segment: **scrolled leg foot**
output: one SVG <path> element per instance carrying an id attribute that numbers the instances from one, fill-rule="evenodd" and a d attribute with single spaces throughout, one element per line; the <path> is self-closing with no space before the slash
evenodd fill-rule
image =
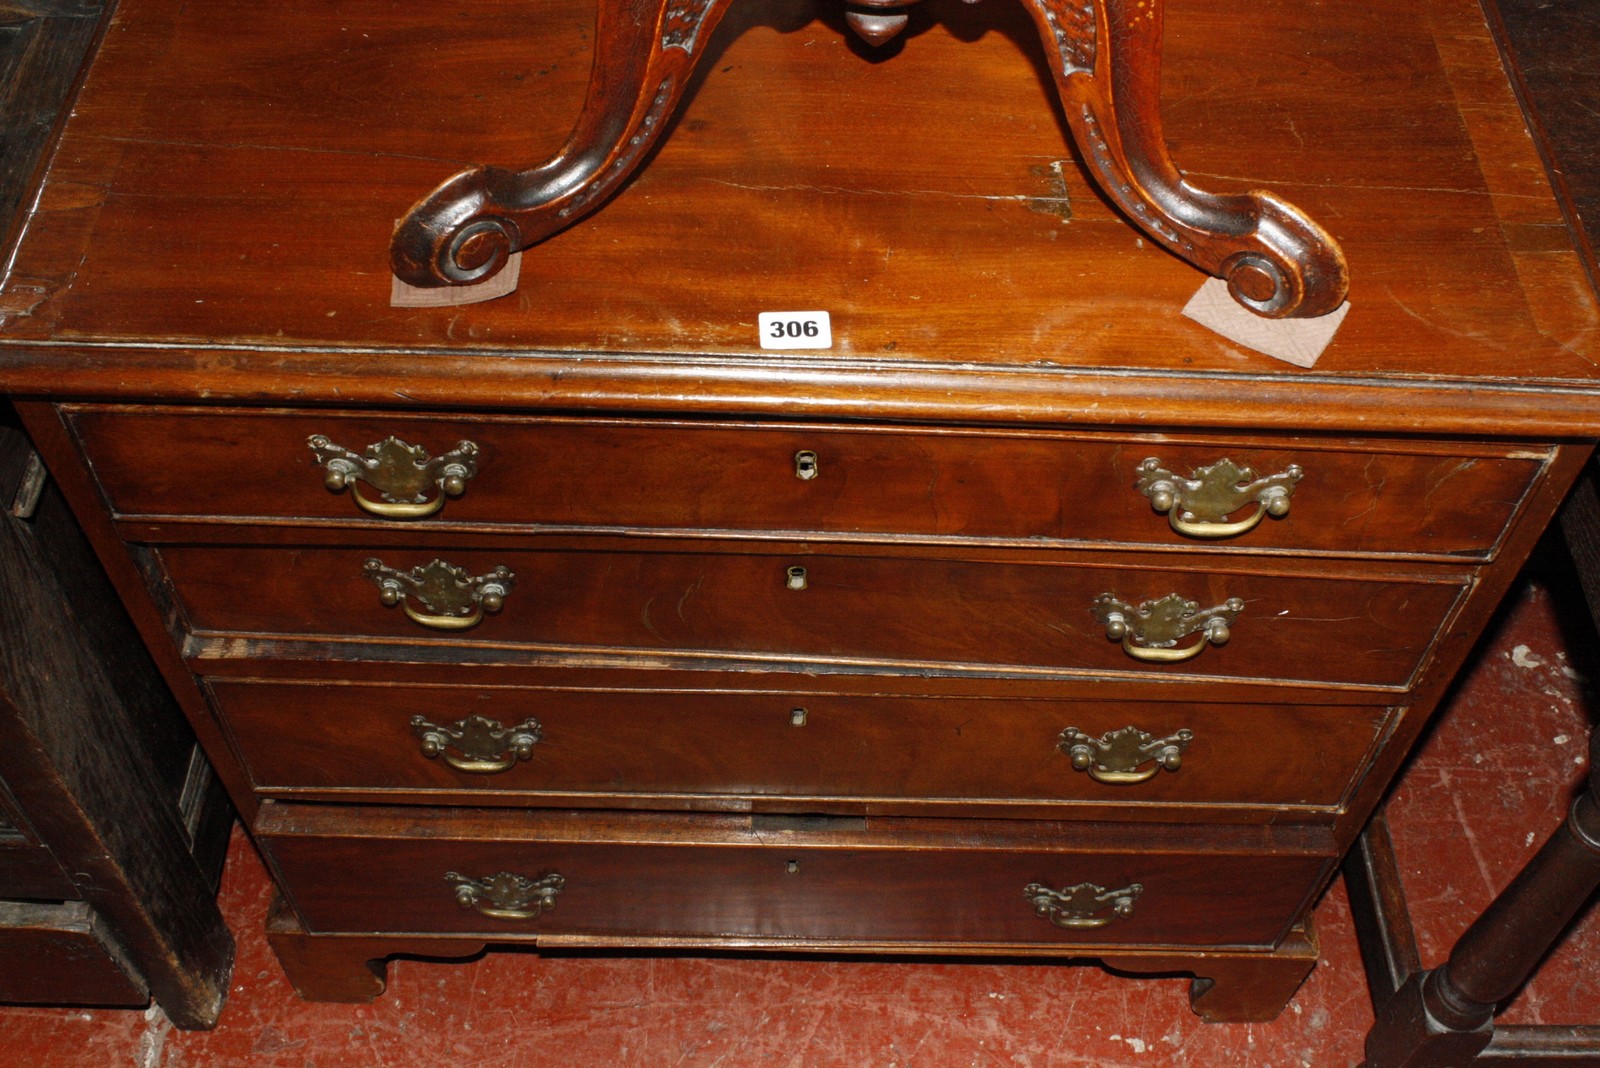
<path id="1" fill-rule="evenodd" d="M 482 281 L 502 269 L 512 252 L 544 239 L 591 213 L 632 174 L 666 125 L 729 0 L 599 0 L 596 29 L 595 61 L 583 109 L 566 144 L 552 159 L 525 171 L 480 167 L 456 174 L 411 208 L 397 226 L 391 244 L 391 267 L 400 280 L 417 287 L 461 285 Z"/>
<path id="2" fill-rule="evenodd" d="M 1299 209 L 1267 191 L 1221 196 L 1192 187 L 1179 172 L 1167 151 L 1158 110 L 1163 0 L 1024 0 L 1039 29 L 1071 129 L 1101 188 L 1138 226 L 1163 246 L 1207 273 L 1225 279 L 1234 298 L 1255 313 L 1269 318 L 1318 316 L 1335 310 L 1344 300 L 1348 284 L 1345 260 L 1334 239 Z"/>
<path id="3" fill-rule="evenodd" d="M 512 253 L 526 244 L 512 219 L 515 175 L 505 171 L 476 168 L 452 177 L 409 211 L 396 229 L 392 245 L 392 265 L 396 276 L 416 286 L 467 285 L 490 277 L 503 269 Z M 500 187 L 501 195 L 497 197 L 491 187 Z"/>

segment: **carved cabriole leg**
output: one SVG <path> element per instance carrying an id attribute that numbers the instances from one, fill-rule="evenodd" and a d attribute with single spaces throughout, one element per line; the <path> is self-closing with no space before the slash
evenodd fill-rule
<path id="1" fill-rule="evenodd" d="M 523 172 L 481 166 L 457 174 L 412 208 L 396 227 L 391 247 L 392 267 L 397 277 L 414 286 L 460 285 L 480 281 L 500 271 L 511 252 L 542 240 L 593 211 L 633 172 L 663 129 L 729 0 L 599 0 L 593 70 L 582 112 L 566 144 L 552 159 Z"/>
<path id="2" fill-rule="evenodd" d="M 1169 157 L 1160 120 L 1159 99 L 1163 0 L 1023 0 L 1037 23 L 1071 129 L 1102 190 L 1153 239 L 1207 273 L 1226 279 L 1235 299 L 1264 317 L 1310 317 L 1332 312 L 1343 302 L 1347 287 L 1347 271 L 1341 251 L 1330 236 L 1295 207 L 1265 191 L 1229 196 L 1208 193 L 1189 185 Z"/>

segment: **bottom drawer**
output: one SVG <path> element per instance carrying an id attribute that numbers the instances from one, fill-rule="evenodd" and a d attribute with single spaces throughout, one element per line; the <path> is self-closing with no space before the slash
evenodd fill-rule
<path id="1" fill-rule="evenodd" d="M 1134 827 L 1018 821 L 871 820 L 834 817 L 696 816 L 453 809 L 353 808 L 268 803 L 257 831 L 308 931 L 469 933 L 497 940 L 628 943 L 665 939 L 710 945 L 738 943 L 963 945 L 1208 946 L 1271 947 L 1299 919 L 1332 860 L 1326 834 L 1318 829 Z"/>

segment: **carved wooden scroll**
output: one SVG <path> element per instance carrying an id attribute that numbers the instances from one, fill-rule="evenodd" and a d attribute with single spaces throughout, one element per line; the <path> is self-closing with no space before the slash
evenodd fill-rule
<path id="1" fill-rule="evenodd" d="M 551 159 L 523 172 L 483 166 L 456 174 L 410 210 L 396 228 L 391 248 L 394 274 L 414 286 L 462 285 L 479 281 L 500 271 L 512 252 L 543 240 L 595 210 L 636 168 L 661 133 L 729 0 L 599 0 L 594 64 L 583 108 L 568 141 Z"/>
<path id="2" fill-rule="evenodd" d="M 1158 112 L 1163 0 L 1022 0 L 1037 24 L 1073 134 L 1099 185 L 1136 225 L 1166 248 L 1209 274 L 1226 279 L 1236 300 L 1258 314 L 1272 318 L 1317 316 L 1335 310 L 1346 296 L 1347 268 L 1335 240 L 1298 209 L 1267 191 L 1219 196 L 1191 186 L 1169 157 Z M 391 259 L 396 276 L 415 286 L 461 285 L 496 274 L 512 252 L 543 240 L 597 208 L 633 172 L 660 135 L 729 0 L 600 0 L 594 65 L 583 109 L 567 144 L 551 159 L 524 171 L 479 166 L 456 175 L 411 209 L 395 230 Z M 889 40 L 904 24 L 905 0 L 857 0 L 848 23 L 873 44 Z"/>
<path id="3" fill-rule="evenodd" d="M 1189 185 L 1168 156 L 1159 111 L 1163 0 L 1022 0 L 1038 26 L 1071 129 L 1102 190 L 1146 233 L 1179 256 L 1209 274 L 1226 279 L 1236 301 L 1266 317 L 1313 317 L 1336 310 L 1346 295 L 1348 269 L 1334 239 L 1298 209 L 1265 190 L 1238 195 L 1215 195 Z"/>

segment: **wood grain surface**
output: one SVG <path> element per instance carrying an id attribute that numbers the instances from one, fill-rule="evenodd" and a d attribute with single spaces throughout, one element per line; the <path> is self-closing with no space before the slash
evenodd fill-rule
<path id="1" fill-rule="evenodd" d="M 311 930 L 479 933 L 515 939 L 540 935 L 676 936 L 711 944 L 718 938 L 788 939 L 796 944 L 858 938 L 917 943 L 1038 944 L 1271 947 L 1281 939 L 1325 864 L 1310 839 L 1261 827 L 1229 832 L 1038 823 L 949 824 L 936 822 L 821 819 L 784 826 L 759 817 L 638 815 L 621 819 L 584 813 L 495 811 L 464 818 L 447 810 L 371 809 L 330 822 L 313 806 L 272 805 L 260 829 L 266 848 L 295 890 L 292 898 Z M 479 879 L 506 870 L 537 880 L 557 871 L 568 881 L 555 907 L 535 921 L 499 921 L 460 907 L 445 876 L 451 870 Z M 1058 889 L 1083 881 L 1112 890 L 1138 883 L 1145 888 L 1130 918 L 1092 930 L 1063 930 L 1035 913 L 1022 891 L 1032 882 Z"/>
<path id="2" fill-rule="evenodd" d="M 884 416 L 1349 428 L 1592 433 L 1600 421 L 1593 362 L 1595 307 L 1481 15 L 1467 0 L 1402 5 L 1259 2 L 1245 21 L 1223 0 L 1181 0 L 1169 5 L 1164 111 L 1175 157 L 1211 185 L 1275 188 L 1329 227 L 1349 255 L 1352 314 L 1316 369 L 1303 373 L 1229 344 L 1178 314 L 1201 276 L 1147 242 L 1090 191 L 1067 146 L 1026 16 L 1008 5 L 924 4 L 896 53 L 873 62 L 848 43 L 838 17 L 795 2 L 734 10 L 658 154 L 613 203 L 527 255 L 517 295 L 464 309 L 390 309 L 385 254 L 394 218 L 461 164 L 528 159 L 564 137 L 588 74 L 589 7 L 577 0 L 538 6 L 489 1 L 449 16 L 381 0 L 328 7 L 130 0 L 109 35 L 0 300 L 0 383 L 14 390 L 440 404 L 503 403 L 661 410 L 704 409 Z M 836 342 L 830 352 L 762 353 L 753 329 L 760 310 L 830 309 Z"/>
<path id="3" fill-rule="evenodd" d="M 716 530 L 768 538 L 781 531 L 804 532 L 807 538 L 1139 545 L 1169 548 L 1489 559 L 1548 459 L 1548 450 L 1517 444 L 1313 438 L 1293 435 L 1229 436 L 992 430 L 928 434 L 917 429 L 869 426 L 579 419 L 226 408 L 164 408 L 92 405 L 72 408 L 68 419 L 114 513 L 132 525 L 180 520 L 170 537 L 221 538 L 288 523 L 395 531 L 569 534 L 590 529 L 646 536 Z M 354 501 L 354 488 L 331 493 L 306 441 L 318 433 L 357 453 L 394 435 L 436 457 L 466 440 L 476 446 L 476 470 L 462 494 L 422 521 L 374 518 Z M 1263 478 L 1301 468 L 1288 512 L 1238 536 L 1212 539 L 1181 534 L 1137 487 L 1142 463 L 1153 457 L 1180 478 L 1227 459 Z M 815 476 L 796 477 L 796 454 L 814 453 Z M 1248 496 L 1228 518 L 1248 520 L 1257 505 Z"/>
<path id="4" fill-rule="evenodd" d="M 1248 821 L 1303 815 L 1282 810 L 1337 807 L 1393 717 L 1383 707 L 1079 700 L 1031 701 L 757 692 L 676 692 L 347 684 L 294 680 L 244 682 L 212 678 L 207 685 L 226 715 L 262 794 L 336 801 L 386 791 L 390 803 L 438 803 L 818 811 L 867 802 L 866 812 L 950 810 L 953 803 L 989 801 L 995 814 L 1061 802 L 1141 808 L 1144 819 Z M 1133 784 L 1107 784 L 1074 769 L 1059 740 L 1068 727 L 1097 738 L 1132 724 L 1160 739 L 1190 729 L 1181 767 Z M 471 714 L 511 727 L 533 718 L 542 735 L 527 759 L 494 774 L 461 771 L 421 752 L 411 718 L 448 725 Z"/>

